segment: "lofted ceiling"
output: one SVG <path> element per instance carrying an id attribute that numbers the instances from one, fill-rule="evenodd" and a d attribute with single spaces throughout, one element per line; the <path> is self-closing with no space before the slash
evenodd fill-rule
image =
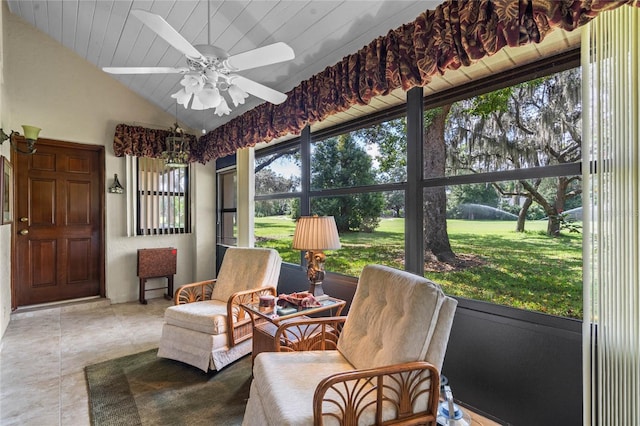
<path id="1" fill-rule="evenodd" d="M 79 0 L 8 0 L 10 11 L 98 67 L 185 67 L 185 56 L 128 13 L 135 9 L 147 10 L 161 16 L 193 45 L 212 43 L 232 55 L 276 42 L 285 42 L 293 48 L 296 58 L 292 61 L 244 71 L 239 74 L 282 92 L 287 92 L 303 81 L 361 48 L 377 37 L 413 20 L 423 11 L 435 8 L 441 0 L 387 0 L 383 1 L 351 0 L 342 1 L 262 0 L 191 1 L 187 0 Z M 177 106 L 171 95 L 180 89 L 180 75 L 108 75 L 172 115 L 176 114 L 180 122 L 194 129 L 211 130 L 265 101 L 253 96 L 227 116 L 217 117 L 212 110 L 196 111 Z M 426 95 L 572 48 L 580 43 L 579 31 L 569 33 L 554 31 L 542 43 L 514 49 L 504 49 L 492 57 L 486 58 L 473 66 L 450 72 L 436 79 L 424 89 Z M 375 99 L 369 106 L 357 106 L 317 124 L 313 128 L 325 127 L 404 102 L 405 92 L 397 91 L 389 95 Z"/>

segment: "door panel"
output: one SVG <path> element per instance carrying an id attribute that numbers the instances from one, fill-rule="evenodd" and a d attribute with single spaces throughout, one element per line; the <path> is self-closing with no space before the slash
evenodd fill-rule
<path id="1" fill-rule="evenodd" d="M 74 182 L 67 182 L 67 191 L 68 195 L 67 200 L 67 208 L 66 225 L 89 225 L 91 222 L 91 187 L 90 183 L 84 182 Z"/>
<path id="2" fill-rule="evenodd" d="M 33 288 L 52 287 L 56 285 L 55 265 L 57 261 L 57 242 L 54 240 L 33 240 L 29 242 L 30 276 Z"/>
<path id="3" fill-rule="evenodd" d="M 50 226 L 55 224 L 55 217 L 56 183 L 54 179 L 32 179 L 29 183 L 28 197 L 31 201 L 28 207 L 28 215 L 30 225 Z M 18 191 L 18 198 L 22 194 Z"/>
<path id="4" fill-rule="evenodd" d="M 91 241 L 88 237 L 81 239 L 69 239 L 67 251 L 69 256 L 68 271 L 69 283 L 81 283 L 90 279 L 91 273 L 89 266 L 91 263 L 91 259 L 93 256 L 91 249 Z"/>
<path id="5" fill-rule="evenodd" d="M 103 147 L 44 140 L 39 139 L 35 155 L 17 155 L 16 190 L 16 214 L 19 219 L 16 223 L 15 236 L 16 257 L 14 273 L 15 307 L 84 297 L 104 295 L 103 213 Z"/>

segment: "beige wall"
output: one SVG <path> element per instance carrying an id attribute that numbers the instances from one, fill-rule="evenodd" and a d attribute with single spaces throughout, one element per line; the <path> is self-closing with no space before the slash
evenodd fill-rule
<path id="1" fill-rule="evenodd" d="M 8 12 L 3 1 L 2 32 L 4 43 L 0 74 L 3 78 L 1 105 L 2 128 L 19 130 L 21 124 L 31 124 L 42 128 L 41 136 L 45 138 L 106 146 L 105 174 L 107 186 L 111 183 L 116 172 L 127 192 L 131 190 L 125 178 L 125 159 L 114 157 L 112 146 L 115 127 L 118 123 L 146 123 L 169 128 L 176 119 L 149 103 L 76 54 Z M 175 278 L 176 285 L 213 277 L 215 261 L 215 165 L 195 165 L 192 180 L 195 191 L 192 199 L 194 232 L 190 235 L 127 237 L 127 196 L 106 193 L 106 247 L 106 293 L 113 303 L 137 300 L 136 252 L 138 248 L 174 246 L 178 248 L 178 272 Z M 10 225 L 0 227 L 0 331 L 0 336 L 8 325 L 10 306 Z M 8 155 L 8 148 L 5 142 L 0 153 Z M 151 291 L 146 297 L 158 296 Z"/>
<path id="2" fill-rule="evenodd" d="M 8 324 L 10 315 L 11 279 L 10 271 L 11 265 L 11 225 L 0 225 L 0 335 L 2 335 Z M 5 55 L 3 30 L 4 26 L 4 16 L 9 13 L 6 9 L 6 3 L 2 2 L 0 9 L 0 127 L 6 129 L 5 123 L 6 91 L 6 86 L 4 82 L 4 59 Z M 7 141 L 0 146 L 0 155 L 10 158 L 10 149 Z"/>

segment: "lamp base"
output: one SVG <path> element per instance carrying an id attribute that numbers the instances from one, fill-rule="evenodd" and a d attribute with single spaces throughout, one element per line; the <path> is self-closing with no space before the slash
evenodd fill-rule
<path id="1" fill-rule="evenodd" d="M 312 283 L 314 282 L 310 283 L 309 293 L 310 293 L 315 297 L 323 296 L 324 292 L 322 286 L 322 282 L 320 282 Z"/>

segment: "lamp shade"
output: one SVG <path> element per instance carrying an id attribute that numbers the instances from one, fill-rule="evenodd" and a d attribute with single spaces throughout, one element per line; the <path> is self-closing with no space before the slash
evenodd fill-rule
<path id="1" fill-rule="evenodd" d="M 294 249 L 311 251 L 324 250 L 333 250 L 341 248 L 337 227 L 333 216 L 304 216 L 299 218 L 297 222 L 292 245 Z"/>
<path id="2" fill-rule="evenodd" d="M 22 125 L 23 130 L 25 139 L 32 140 L 37 140 L 38 138 L 39 133 L 42 129 L 37 127 L 28 125 Z"/>

